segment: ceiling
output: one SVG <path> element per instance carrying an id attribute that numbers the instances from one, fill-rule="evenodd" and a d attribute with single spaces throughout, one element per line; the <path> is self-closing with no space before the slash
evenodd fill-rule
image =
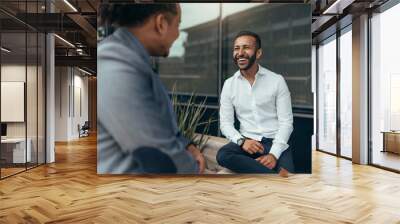
<path id="1" fill-rule="evenodd" d="M 78 66 L 96 73 L 97 19 L 97 9 L 102 0 L 47 0 L 48 4 L 46 5 L 44 0 L 0 0 L 0 24 L 3 35 L 2 45 L 13 49 L 16 55 L 25 55 L 25 38 L 22 38 L 26 30 L 29 32 L 55 32 L 58 36 L 55 40 L 56 65 L 71 65 Z M 389 0 L 294 0 L 290 1 L 274 0 L 264 1 L 264 2 L 277 3 L 307 3 L 311 5 L 312 9 L 312 31 L 313 43 L 317 43 L 321 40 L 335 33 L 337 28 L 350 24 L 353 17 L 365 12 L 369 10 L 373 10 Z M 27 51 L 28 55 L 35 52 L 36 45 L 33 43 L 28 43 Z M 128 2 L 117 0 L 109 0 L 106 2 Z"/>
<path id="2" fill-rule="evenodd" d="M 376 9 L 381 6 L 389 0 L 311 0 L 305 2 L 311 3 L 312 7 L 312 22 L 311 26 L 313 42 L 314 44 L 318 43 L 323 40 L 335 33 L 339 29 L 341 29 L 351 24 L 353 17 L 356 17 L 364 13 L 372 12 Z"/>
<path id="3" fill-rule="evenodd" d="M 80 67 L 89 71 L 94 74 L 96 73 L 96 58 L 97 36 L 96 32 L 97 24 L 97 10 L 100 0 L 47 0 L 47 6 L 45 0 L 38 1 L 36 0 L 0 0 L 0 24 L 2 32 L 2 46 L 7 46 L 7 49 L 13 49 L 7 56 L 11 61 L 12 57 L 16 59 L 24 57 L 28 52 L 28 57 L 34 55 L 37 49 L 35 43 L 28 43 L 27 48 L 27 52 L 25 52 L 25 32 L 28 32 L 27 41 L 30 42 L 33 36 L 28 33 L 31 32 L 38 33 L 49 32 L 57 34 L 55 38 L 55 44 L 56 66 L 71 65 Z M 39 45 L 39 48 L 44 46 Z"/>

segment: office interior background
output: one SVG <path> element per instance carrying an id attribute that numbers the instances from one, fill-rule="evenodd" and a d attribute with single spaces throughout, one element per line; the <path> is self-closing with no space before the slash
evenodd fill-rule
<path id="1" fill-rule="evenodd" d="M 223 83 L 234 71 L 230 49 L 233 36 L 237 31 L 250 26 L 266 40 L 263 44 L 272 46 L 266 51 L 261 63 L 275 71 L 284 75 L 292 94 L 293 111 L 295 118 L 295 127 L 306 135 L 312 135 L 312 148 L 324 152 L 359 163 L 372 165 L 398 172 L 400 168 L 399 151 L 400 105 L 396 97 L 400 90 L 400 69 L 397 65 L 395 56 L 400 47 L 396 40 L 400 35 L 399 31 L 393 28 L 399 19 L 400 5 L 395 1 L 297 1 L 311 7 L 312 19 L 295 19 L 302 10 L 296 10 L 297 5 L 273 4 L 293 19 L 283 22 L 271 12 L 273 8 L 261 3 L 208 3 L 204 4 L 184 3 L 180 36 L 173 46 L 170 57 L 165 59 L 154 59 L 154 65 L 169 90 L 176 83 L 178 93 L 184 98 L 194 91 L 202 98 L 207 98 L 207 115 L 218 117 L 218 99 Z M 47 163 L 55 162 L 54 142 L 71 140 L 79 138 L 79 130 L 87 121 L 92 132 L 96 132 L 96 23 L 96 10 L 101 1 L 69 1 L 3 0 L 0 5 L 1 49 L 1 128 L 2 132 L 1 157 L 1 178 Z M 297 55 L 312 47 L 312 69 L 304 66 L 308 59 Z M 220 136 L 217 121 L 211 127 L 210 134 Z M 268 43 L 272 37 L 267 35 L 273 35 L 279 42 Z M 306 32 L 311 21 L 311 32 Z M 311 35 L 312 46 L 308 43 Z"/>
<path id="2" fill-rule="evenodd" d="M 80 1 L 79 5 L 74 6 L 62 1 L 20 1 L 1 0 L 0 5 L 0 19 L 1 71 L 0 75 L 1 85 L 1 134 L 2 138 L 0 148 L 0 179 L 25 171 L 43 164 L 55 162 L 54 142 L 67 141 L 79 138 L 80 128 L 86 124 L 90 124 L 91 131 L 96 131 L 96 10 L 97 2 L 85 1 Z M 78 13 L 77 6 L 85 13 Z"/>

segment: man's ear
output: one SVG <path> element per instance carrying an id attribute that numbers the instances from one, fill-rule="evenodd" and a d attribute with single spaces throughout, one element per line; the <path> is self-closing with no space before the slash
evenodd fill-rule
<path id="1" fill-rule="evenodd" d="M 164 14 L 161 13 L 154 16 L 156 17 L 154 18 L 155 22 L 155 31 L 162 36 L 166 33 L 168 28 L 168 24 L 167 19 Z"/>
<path id="2" fill-rule="evenodd" d="M 263 53 L 261 48 L 257 50 L 256 54 L 256 58 L 259 59 L 260 59 Z"/>

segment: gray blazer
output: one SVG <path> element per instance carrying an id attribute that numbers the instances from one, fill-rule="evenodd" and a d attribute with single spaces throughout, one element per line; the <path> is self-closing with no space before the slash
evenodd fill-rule
<path id="1" fill-rule="evenodd" d="M 197 173 L 197 164 L 190 154 L 186 151 L 187 139 L 181 136 L 176 123 L 176 117 L 169 96 L 158 75 L 152 70 L 150 56 L 143 46 L 134 35 L 124 28 L 120 28 L 100 43 L 97 50 L 98 82 L 98 159 L 97 173 L 102 174 L 111 173 L 115 174 L 134 173 L 140 172 L 135 162 L 132 152 L 139 147 L 145 146 L 155 148 L 168 155 L 174 163 L 178 173 Z"/>

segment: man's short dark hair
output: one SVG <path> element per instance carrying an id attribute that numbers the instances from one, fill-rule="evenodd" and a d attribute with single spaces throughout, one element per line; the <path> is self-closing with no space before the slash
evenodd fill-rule
<path id="1" fill-rule="evenodd" d="M 102 4 L 99 9 L 100 25 L 110 25 L 125 26 L 132 27 L 141 25 L 151 16 L 158 13 L 165 13 L 171 15 L 177 15 L 177 3 L 168 3 L 158 4 L 146 3 L 148 4 L 140 3 L 116 3 L 114 4 Z"/>
<path id="2" fill-rule="evenodd" d="M 257 50 L 261 48 L 261 40 L 258 34 L 255 33 L 250 31 L 241 31 L 235 36 L 234 41 L 236 41 L 236 39 L 242 36 L 251 36 L 255 38 L 256 40 L 256 48 Z"/>

